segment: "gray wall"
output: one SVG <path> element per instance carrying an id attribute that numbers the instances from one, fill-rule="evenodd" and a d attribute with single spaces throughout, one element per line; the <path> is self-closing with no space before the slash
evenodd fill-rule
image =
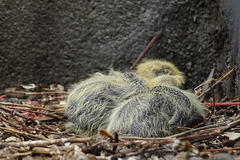
<path id="1" fill-rule="evenodd" d="M 179 67 L 187 75 L 187 88 L 192 88 L 196 86 L 206 79 L 211 69 L 219 64 L 223 49 L 219 48 L 219 42 L 222 42 L 222 31 L 216 26 L 220 24 L 220 18 L 219 9 L 220 5 L 219 0 L 156 0 L 135 1 L 125 0 L 120 1 L 114 0 L 103 0 L 99 1 L 95 0 L 71 0 L 67 1 L 59 0 L 44 0 L 36 1 L 22 0 L 0 1 L 0 74 L 0 89 L 24 83 L 47 84 L 55 82 L 60 83 L 65 85 L 76 82 L 97 71 L 105 71 L 111 66 L 117 69 L 124 70 L 128 70 L 137 57 L 156 33 L 161 29 L 164 33 L 148 52 L 145 58 L 157 58 L 169 60 Z M 223 69 L 217 71 L 219 75 L 223 72 Z"/>
<path id="2" fill-rule="evenodd" d="M 219 62 L 217 65 L 218 73 L 225 73 L 232 69 L 232 68 L 236 67 L 236 71 L 231 74 L 223 81 L 222 82 L 219 88 L 217 93 L 222 95 L 222 97 L 226 95 L 228 99 L 239 98 L 240 96 L 240 48 L 239 50 L 240 42 L 240 38 L 239 40 L 240 34 L 240 10 L 239 12 L 240 5 L 240 1 L 238 0 L 221 0 L 220 3 L 218 20 L 217 25 L 218 29 L 218 33 L 215 38 L 217 43 L 217 51 L 222 54 L 220 54 L 219 58 Z M 220 76 L 220 74 L 217 75 Z"/>

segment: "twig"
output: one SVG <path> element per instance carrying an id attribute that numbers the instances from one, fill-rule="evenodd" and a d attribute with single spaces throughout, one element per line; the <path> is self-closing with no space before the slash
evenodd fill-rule
<path id="1" fill-rule="evenodd" d="M 116 139 L 115 138 L 115 135 L 109 132 L 104 129 L 99 129 L 99 135 L 102 136 L 108 137 L 112 140 Z M 120 139 L 119 140 L 124 142 L 124 140 Z M 117 132 L 116 130 L 115 132 Z"/>
<path id="2" fill-rule="evenodd" d="M 15 142 L 11 142 L 5 143 L 7 142 L 1 143 L 0 142 L 0 147 L 12 146 L 17 147 L 24 147 L 28 146 L 30 147 L 34 147 L 38 146 L 38 147 L 42 146 L 46 146 L 54 144 L 58 145 L 61 144 L 68 142 L 72 142 L 70 143 L 77 142 L 89 142 L 92 138 L 93 137 L 81 138 L 77 138 L 71 137 L 69 138 L 53 139 L 40 140 L 32 141 Z"/>
<path id="3" fill-rule="evenodd" d="M 202 127 L 187 131 L 174 135 L 166 137 L 161 138 L 161 137 L 154 138 L 150 138 L 134 137 L 120 137 L 123 139 L 130 140 L 134 140 L 155 141 L 161 144 L 171 143 L 175 140 L 173 139 L 178 139 L 182 141 L 183 140 L 193 140 L 193 142 L 201 141 L 204 140 L 212 138 L 214 138 L 219 135 L 228 130 L 240 124 L 240 120 L 238 121 L 236 121 L 228 125 L 230 125 L 230 126 L 221 130 L 218 128 L 215 127 L 218 127 L 224 125 L 226 125 L 226 123 L 224 123 L 213 125 L 206 126 Z M 200 129 L 203 133 L 201 134 L 197 134 L 184 137 L 178 138 L 175 137 L 183 136 L 183 135 L 198 131 L 200 131 Z M 209 133 L 204 132 L 204 131 L 209 128 L 215 128 L 218 130 L 217 131 L 215 130 Z"/>
<path id="4" fill-rule="evenodd" d="M 6 95 L 2 95 L 1 94 L 0 99 L 3 98 L 8 97 Z"/>
<path id="5" fill-rule="evenodd" d="M 215 106 L 227 106 L 236 105 L 240 105 L 240 102 L 225 102 L 223 103 L 215 103 Z M 213 106 L 213 103 L 204 103 L 204 105 L 209 106 Z"/>
<path id="6" fill-rule="evenodd" d="M 49 129 L 53 131 L 50 131 L 44 130 L 37 128 L 33 128 L 25 127 L 29 130 L 34 131 L 39 131 L 44 133 L 58 135 L 73 136 L 80 138 L 83 138 L 83 136 L 78 135 L 70 133 L 63 133 L 55 130 L 51 127 L 50 127 L 47 125 L 42 123 L 41 125 L 45 126 L 44 127 Z M 3 121 L 11 125 L 16 128 L 22 127 L 22 125 L 16 125 L 11 122 L 7 120 L 3 117 L 0 117 L 0 121 Z"/>
<path id="7" fill-rule="evenodd" d="M 65 119 L 61 116 L 55 115 L 57 114 L 43 112 L 41 111 L 28 111 L 31 113 L 35 113 L 42 114 L 46 116 L 53 117 L 51 118 L 56 118 L 56 119 L 64 121 Z"/>
<path id="8" fill-rule="evenodd" d="M 222 77 L 211 86 L 214 87 L 220 83 L 221 81 L 222 83 L 222 80 L 226 78 L 229 74 L 236 70 L 236 67 L 235 67 L 232 69 L 227 73 L 223 76 L 220 76 Z M 210 90 L 212 89 L 210 88 L 208 88 L 208 89 L 199 95 L 198 98 L 199 98 L 204 95 Z"/>
<path id="9" fill-rule="evenodd" d="M 240 147 L 233 147 L 231 148 L 222 148 L 210 149 L 206 149 L 201 151 L 204 152 L 217 152 L 215 151 L 220 152 L 226 152 L 232 150 L 240 150 Z"/>
<path id="10" fill-rule="evenodd" d="M 5 92 L 8 93 L 13 93 L 27 95 L 25 96 L 32 95 L 37 95 L 52 94 L 69 94 L 69 92 L 61 91 L 56 91 L 42 92 L 28 92 L 20 91 L 16 91 L 16 88 L 8 88 L 10 89 L 6 89 Z"/>
<path id="11" fill-rule="evenodd" d="M 51 104 L 47 105 L 44 105 L 44 107 L 49 108 L 47 107 L 52 107 L 62 109 L 64 108 L 64 105 L 62 104 Z"/>
<path id="12" fill-rule="evenodd" d="M 222 123 L 210 125 L 197 128 L 186 131 L 173 135 L 166 137 L 164 138 L 175 138 L 188 134 L 199 131 L 202 131 L 209 128 L 214 128 L 226 125 L 227 122 L 223 123 Z"/>
<path id="13" fill-rule="evenodd" d="M 55 112 L 55 110 L 41 107 L 37 107 L 30 104 L 19 104 L 7 102 L 0 102 L 1 105 L 12 106 L 17 106 L 30 108 L 44 110 L 48 111 Z"/>
<path id="14" fill-rule="evenodd" d="M 240 125 L 240 120 L 236 120 L 238 121 L 235 121 L 227 125 L 224 129 L 220 130 L 219 135 L 224 133 L 225 132 L 226 132 L 235 127 L 239 125 Z M 199 142 L 204 140 L 216 138 L 218 135 L 219 134 L 214 134 L 212 132 L 210 136 L 203 137 L 199 139 L 197 139 L 190 141 L 192 143 Z"/>
<path id="15" fill-rule="evenodd" d="M 228 131 L 233 128 L 239 125 L 240 125 L 240 120 L 238 120 L 233 122 L 227 125 L 230 126 L 226 128 L 221 130 L 221 134 Z"/>
<path id="16" fill-rule="evenodd" d="M 18 126 L 7 120 L 3 117 L 1 115 L 0 120 L 1 121 L 3 121 L 7 123 L 16 128 L 18 127 Z"/>
<path id="17" fill-rule="evenodd" d="M 155 141 L 153 142 L 164 144 L 173 143 L 176 138 L 161 137 L 148 138 L 140 137 L 120 137 L 120 139 L 129 140 L 135 140 L 150 141 Z"/>
<path id="18" fill-rule="evenodd" d="M 209 86 L 209 87 L 212 91 L 213 100 L 213 104 L 211 109 L 211 113 L 210 113 L 209 117 L 199 124 L 193 127 L 194 128 L 196 128 L 203 125 L 204 124 L 211 118 L 214 112 L 215 106 L 215 96 L 213 88 L 213 86 Z"/>
<path id="19" fill-rule="evenodd" d="M 7 107 L 0 105 L 0 109 L 1 109 L 9 113 L 13 113 L 18 116 L 25 119 L 29 119 L 28 118 L 24 116 L 15 110 L 7 108 Z M 1 105 L 1 101 L 0 103 Z"/>
<path id="20" fill-rule="evenodd" d="M 34 131 L 38 131 L 43 132 L 49 134 L 59 135 L 68 136 L 73 136 L 79 138 L 85 138 L 82 136 L 70 133 L 65 133 L 59 132 L 49 131 L 36 128 L 28 128 L 28 130 Z"/>
<path id="21" fill-rule="evenodd" d="M 219 134 L 215 135 L 207 136 L 197 139 L 195 139 L 188 142 L 193 143 L 204 141 L 205 140 L 213 139 Z"/>
<path id="22" fill-rule="evenodd" d="M 54 155 L 61 154 L 63 153 L 58 153 L 51 148 L 43 147 L 35 147 L 31 150 L 33 154 L 49 155 Z"/>
<path id="23" fill-rule="evenodd" d="M 66 99 L 66 96 L 59 96 L 55 97 L 51 97 L 46 99 L 42 99 L 41 101 L 42 103 L 51 102 L 53 101 Z"/>
<path id="24" fill-rule="evenodd" d="M 43 123 L 40 124 L 43 126 L 43 127 L 55 132 L 59 132 L 58 131 L 54 129 L 54 128 L 47 125 Z M 38 121 L 37 120 L 37 122 L 38 122 Z"/>
<path id="25" fill-rule="evenodd" d="M 137 59 L 132 66 L 131 69 L 134 69 L 139 62 L 142 58 L 147 52 L 151 47 L 156 40 L 161 36 L 162 32 L 163 31 L 159 31 L 153 38 L 149 43 L 147 46 L 143 51 L 138 57 Z"/>
<path id="26" fill-rule="evenodd" d="M 220 134 L 222 132 L 218 131 L 214 131 L 216 132 L 206 133 L 208 134 L 195 135 L 191 135 L 186 137 L 182 137 L 178 139 L 181 140 L 192 140 L 192 139 L 196 140 L 198 138 L 204 138 L 208 136 L 216 136 Z"/>
<path id="27" fill-rule="evenodd" d="M 38 136 L 25 132 L 20 131 L 12 128 L 0 127 L 0 129 L 8 132 L 16 134 L 21 135 L 25 137 L 28 137 L 40 140 L 46 140 L 47 138 L 42 137 Z"/>
<path id="28" fill-rule="evenodd" d="M 9 154 L 4 154 L 0 155 L 0 158 L 5 158 L 10 157 L 8 158 L 12 157 L 16 157 L 27 156 L 32 154 L 31 150 L 30 152 L 19 153 Z"/>
<path id="29" fill-rule="evenodd" d="M 19 148 L 17 147 L 9 146 L 9 149 L 11 149 L 15 151 L 22 152 L 28 152 L 29 150 L 29 148 L 25 148 L 23 147 Z"/>
<path id="30" fill-rule="evenodd" d="M 119 137 L 117 132 L 114 132 L 114 142 L 117 143 L 119 142 Z M 115 152 L 117 148 L 117 146 L 113 146 L 112 152 L 113 150 Z"/>

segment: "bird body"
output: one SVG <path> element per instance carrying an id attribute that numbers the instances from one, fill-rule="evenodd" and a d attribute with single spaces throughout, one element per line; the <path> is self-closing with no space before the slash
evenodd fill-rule
<path id="1" fill-rule="evenodd" d="M 107 120 L 111 114 L 112 110 L 116 107 L 118 103 L 125 100 L 132 96 L 141 92 L 144 92 L 145 88 L 140 80 L 136 79 L 136 75 L 132 73 L 127 73 L 113 72 L 109 75 L 99 76 L 94 76 L 76 85 L 76 86 L 71 92 L 68 97 L 67 104 L 65 108 L 65 114 L 71 122 L 66 123 L 65 127 L 79 134 L 84 135 L 95 135 L 99 128 L 106 128 L 107 124 Z"/>
<path id="2" fill-rule="evenodd" d="M 184 76 L 174 65 L 169 62 L 156 60 L 150 60 L 139 65 L 136 71 L 123 73 L 112 70 L 108 75 L 95 75 L 88 79 L 77 84 L 68 96 L 67 104 L 65 107 L 65 114 L 68 118 L 69 122 L 64 125 L 68 130 L 82 135 L 89 136 L 95 135 L 100 128 L 106 129 L 111 132 L 119 130 L 119 134 L 123 135 L 147 137 L 155 137 L 169 135 L 175 133 L 175 126 L 191 126 L 191 123 L 197 119 L 202 121 L 204 117 L 204 110 L 200 103 L 197 99 L 194 94 L 179 88 L 184 84 Z"/>

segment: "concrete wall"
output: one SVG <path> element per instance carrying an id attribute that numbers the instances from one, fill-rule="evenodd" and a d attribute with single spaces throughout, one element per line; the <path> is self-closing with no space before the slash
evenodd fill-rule
<path id="1" fill-rule="evenodd" d="M 111 66 L 117 69 L 128 70 L 135 60 L 158 30 L 163 30 L 163 34 L 148 52 L 145 58 L 156 58 L 169 60 L 179 67 L 187 75 L 187 84 L 186 88 L 194 88 L 206 79 L 211 69 L 219 63 L 219 58 L 222 53 L 218 52 L 220 39 L 215 38 L 221 34 L 217 26 L 219 18 L 219 0 L 154 0 L 136 1 L 124 0 L 120 1 L 114 0 L 103 0 L 99 1 L 95 0 L 71 0 L 67 1 L 59 0 L 32 1 L 26 0 L 15 0 L 7 1 L 1 0 L 0 5 L 1 10 L 0 15 L 0 89 L 24 83 L 47 84 L 55 82 L 66 85 L 80 80 L 97 71 L 105 71 Z"/>

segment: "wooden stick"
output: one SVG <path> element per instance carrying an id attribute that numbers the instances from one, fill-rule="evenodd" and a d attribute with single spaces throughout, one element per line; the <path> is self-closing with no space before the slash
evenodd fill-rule
<path id="1" fill-rule="evenodd" d="M 1 130 L 7 131 L 7 132 L 16 134 L 26 137 L 34 138 L 35 139 L 46 140 L 47 138 L 42 137 L 35 135 L 25 132 L 20 131 L 12 128 L 0 127 Z"/>
<path id="2" fill-rule="evenodd" d="M 30 152 L 19 153 L 9 154 L 4 154 L 0 155 L 0 158 L 7 158 L 8 156 L 8 158 L 12 157 L 16 157 L 27 156 L 32 154 L 31 150 Z"/>
<path id="3" fill-rule="evenodd" d="M 237 69 L 236 68 L 235 66 L 234 68 L 229 71 L 229 72 L 222 76 L 221 77 L 219 80 L 214 83 L 211 87 L 215 87 L 217 85 L 230 74 Z M 210 90 L 212 89 L 210 88 L 208 88 L 208 89 L 199 95 L 198 98 L 199 98 L 204 95 Z"/>
<path id="4" fill-rule="evenodd" d="M 205 126 L 189 130 L 179 133 L 166 137 L 164 138 L 175 138 L 186 135 L 187 134 L 188 134 L 199 131 L 211 128 L 215 128 L 219 127 L 224 126 L 228 123 L 226 122 L 222 123 L 221 123 L 210 125 Z"/>
<path id="5" fill-rule="evenodd" d="M 163 31 L 159 31 L 153 38 L 149 43 L 147 46 L 143 51 L 138 57 L 137 59 L 132 66 L 131 69 L 134 69 L 139 62 L 142 58 L 147 52 L 151 47 L 156 40 L 161 36 L 162 32 Z"/>
<path id="6" fill-rule="evenodd" d="M 5 92 L 10 93 L 22 94 L 27 96 L 28 95 L 37 95 L 52 94 L 69 94 L 69 92 L 63 91 L 56 91 L 42 92 L 31 92 L 17 91 L 16 88 L 9 88 L 5 90 Z"/>
<path id="7" fill-rule="evenodd" d="M 19 104 L 7 102 L 0 102 L 1 105 L 12 106 L 17 106 L 30 108 L 44 110 L 48 111 L 55 112 L 55 110 L 41 107 L 37 107 L 30 104 Z"/>
<path id="8" fill-rule="evenodd" d="M 223 103 L 215 103 L 215 106 L 227 106 L 236 105 L 240 105 L 240 102 L 225 102 Z M 209 106 L 213 106 L 213 103 L 204 103 L 204 105 Z"/>
<path id="9" fill-rule="evenodd" d="M 214 112 L 215 108 L 215 95 L 213 89 L 213 87 L 212 86 L 208 87 L 212 90 L 213 102 L 213 103 L 210 114 L 207 119 L 206 119 L 202 122 L 193 127 L 194 128 L 196 128 L 203 125 L 204 124 L 211 118 Z"/>
<path id="10" fill-rule="evenodd" d="M 233 147 L 231 148 L 221 148 L 211 149 L 207 149 L 200 151 L 203 152 L 216 152 L 214 151 L 221 152 L 227 152 L 231 150 L 240 150 L 240 147 Z"/>
<path id="11" fill-rule="evenodd" d="M 52 139 L 41 140 L 31 141 L 15 142 L 8 142 L 0 143 L 0 147 L 12 146 L 17 147 L 24 147 L 28 146 L 31 147 L 42 146 L 46 146 L 54 144 L 62 144 L 68 142 L 87 142 L 91 140 L 92 138 L 93 137 L 81 138 L 69 137 L 71 138 Z"/>
<path id="12" fill-rule="evenodd" d="M 1 109 L 11 114 L 12 113 L 13 113 L 18 116 L 25 119 L 29 119 L 18 112 L 12 109 L 10 109 L 2 105 L 0 105 L 0 109 Z M 14 113 L 14 111 L 15 111 L 15 112 Z"/>

